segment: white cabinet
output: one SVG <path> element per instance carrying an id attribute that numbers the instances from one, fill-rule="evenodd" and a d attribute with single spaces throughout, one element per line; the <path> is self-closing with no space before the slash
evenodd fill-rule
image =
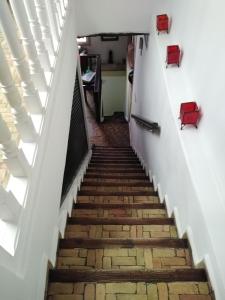
<path id="1" fill-rule="evenodd" d="M 126 73 L 125 69 L 124 71 L 110 70 L 112 71 L 102 71 L 102 94 L 103 108 L 103 112 L 104 116 L 111 116 L 116 112 L 124 112 L 125 99 L 126 87 Z"/>

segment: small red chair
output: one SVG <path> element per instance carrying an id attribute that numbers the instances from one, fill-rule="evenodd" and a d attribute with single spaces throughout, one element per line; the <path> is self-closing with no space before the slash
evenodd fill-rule
<path id="1" fill-rule="evenodd" d="M 167 14 L 161 14 L 163 15 L 158 15 L 156 18 L 157 27 L 158 35 L 160 32 L 167 31 L 165 32 L 169 33 L 169 19 Z"/>
<path id="2" fill-rule="evenodd" d="M 181 121 L 181 131 L 185 125 L 189 124 L 195 126 L 197 129 L 197 125 L 200 117 L 200 112 L 196 102 L 188 102 L 184 103 L 181 103 L 180 110 L 180 117 L 179 117 Z"/>
<path id="3" fill-rule="evenodd" d="M 176 64 L 179 68 L 180 64 L 181 51 L 178 45 L 170 45 L 172 46 L 167 46 L 167 56 L 166 63 L 167 63 L 166 67 L 168 67 L 169 64 Z"/>

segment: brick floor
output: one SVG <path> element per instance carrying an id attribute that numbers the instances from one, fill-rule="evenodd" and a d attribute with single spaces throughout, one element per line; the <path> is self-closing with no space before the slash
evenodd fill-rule
<path id="1" fill-rule="evenodd" d="M 95 117 L 95 111 L 93 99 L 90 93 L 87 92 L 87 99 L 88 103 L 86 105 L 87 118 L 90 137 L 91 144 L 94 144 L 104 146 L 128 146 L 130 145 L 128 124 L 121 115 L 115 115 L 110 118 L 105 118 L 104 122 L 100 124 L 97 123 Z"/>

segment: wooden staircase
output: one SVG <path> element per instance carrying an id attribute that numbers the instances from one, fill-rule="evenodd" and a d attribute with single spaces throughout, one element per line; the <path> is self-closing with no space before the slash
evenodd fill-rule
<path id="1" fill-rule="evenodd" d="M 129 147 L 98 147 L 93 148 L 93 155 L 83 183 L 66 228 L 65 238 L 59 241 L 59 248 L 56 268 L 49 272 L 48 300 L 199 300 L 208 300 L 213 299 L 212 292 L 207 281 L 206 273 L 204 269 L 193 267 L 190 250 L 186 239 L 178 239 L 177 233 L 173 218 L 168 217 L 164 204 L 160 203 L 159 199 L 133 150 Z"/>

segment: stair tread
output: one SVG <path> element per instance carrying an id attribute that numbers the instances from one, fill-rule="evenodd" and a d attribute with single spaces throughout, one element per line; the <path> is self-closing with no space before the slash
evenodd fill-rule
<path id="1" fill-rule="evenodd" d="M 90 190 L 88 191 L 80 191 L 79 190 L 78 195 L 87 196 L 122 196 L 157 196 L 157 192 L 153 191 L 143 191 L 119 192 L 101 191 Z"/>
<path id="2" fill-rule="evenodd" d="M 108 248 L 113 246 L 117 246 L 121 248 L 132 248 L 136 247 L 147 248 L 157 247 L 164 248 L 188 248 L 188 239 L 168 238 L 159 238 L 137 239 L 128 239 L 106 238 L 63 238 L 65 239 L 60 239 L 59 244 L 59 249 L 65 249 L 84 248 L 91 249 Z"/>
<path id="3" fill-rule="evenodd" d="M 96 270 L 62 269 L 58 269 L 50 270 L 49 275 L 49 281 L 52 282 L 115 282 L 117 281 L 122 282 L 130 281 L 128 282 L 170 282 L 177 281 L 175 282 L 186 281 L 193 281 L 198 282 L 207 281 L 206 273 L 204 269 L 192 269 L 159 270 L 121 270 L 101 270 L 103 269 Z"/>
<path id="4" fill-rule="evenodd" d="M 86 175 L 94 173 L 101 173 L 99 172 L 107 174 L 110 173 L 117 173 L 122 174 L 126 173 L 137 174 L 137 173 L 139 174 L 141 173 L 145 175 L 145 174 L 144 170 L 140 168 L 138 169 L 129 168 L 129 169 L 110 168 L 106 169 L 102 168 L 89 168 L 86 173 Z"/>
<path id="5" fill-rule="evenodd" d="M 103 175 L 105 174 L 101 174 L 95 173 L 97 174 L 92 173 L 94 174 L 86 174 L 85 177 L 88 178 L 97 178 L 95 177 L 99 178 L 114 179 L 138 179 L 143 178 L 144 180 L 148 180 L 148 178 L 145 174 L 141 174 L 125 175 L 121 175 L 109 174 L 109 175 L 107 174 Z"/>
<path id="6" fill-rule="evenodd" d="M 76 209 L 165 209 L 165 205 L 160 203 L 140 203 L 122 204 L 113 204 L 109 203 L 107 204 L 103 203 L 97 204 L 99 203 L 75 203 L 73 207 Z"/>
<path id="7" fill-rule="evenodd" d="M 90 225 L 174 225 L 174 219 L 172 218 L 165 218 L 167 217 L 161 218 L 134 218 L 130 217 L 116 218 L 101 218 L 81 217 L 70 217 L 68 220 L 68 224 L 71 225 L 75 224 Z"/>
<path id="8" fill-rule="evenodd" d="M 93 300 L 97 295 L 97 283 L 123 283 L 127 282 L 131 284 L 141 282 L 146 284 L 146 291 L 145 300 L 148 295 L 147 284 L 163 282 L 169 292 L 169 284 L 175 282 L 184 284 L 207 282 L 207 275 L 205 269 L 193 268 L 189 246 L 187 239 L 178 239 L 174 218 L 167 217 L 165 204 L 159 202 L 158 194 L 154 190 L 136 154 L 131 147 L 107 147 L 93 145 L 92 156 L 80 190 L 77 195 L 77 203 L 73 204 L 72 216 L 68 220 L 64 238 L 59 240 L 59 250 L 57 262 L 57 267 L 49 272 L 50 287 L 55 284 L 56 294 L 64 296 L 61 288 L 63 284 L 78 283 L 91 283 L 93 292 Z M 79 294 L 81 300 L 86 296 L 86 284 L 83 291 Z M 136 299 L 142 299 L 137 292 L 137 285 L 134 294 Z M 124 299 L 133 299 L 129 290 Z M 200 288 L 196 287 L 198 294 L 202 300 Z M 76 297 L 76 292 L 73 288 L 72 296 Z M 106 257 L 110 262 L 110 266 L 106 264 Z M 50 299 L 55 299 L 50 292 Z M 118 294 L 116 288 L 113 296 Z M 212 298 L 207 296 L 207 300 Z M 158 293 L 157 297 L 161 297 Z"/>
<path id="9" fill-rule="evenodd" d="M 121 182 L 121 180 L 117 182 L 106 182 L 88 181 L 83 181 L 82 186 L 100 186 L 105 187 L 112 186 L 112 187 L 116 186 L 133 187 L 152 187 L 153 185 L 149 182 L 148 181 L 144 182 Z"/>

